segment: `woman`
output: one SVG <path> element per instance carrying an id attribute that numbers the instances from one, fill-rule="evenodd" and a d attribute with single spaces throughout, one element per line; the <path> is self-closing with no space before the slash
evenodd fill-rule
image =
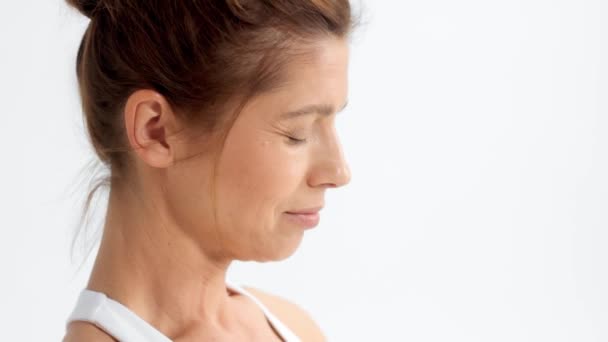
<path id="1" fill-rule="evenodd" d="M 199 0 L 185 1 L 119 0 L 67 0 L 91 19 L 78 52 L 76 67 L 88 132 L 97 155 L 110 171 L 110 194 L 103 235 L 90 279 L 67 322 L 66 341 L 321 341 L 325 339 L 317 324 L 302 309 L 284 299 L 254 288 L 239 286 L 225 277 L 232 260 L 277 261 L 291 256 L 300 243 L 306 229 L 317 225 L 326 189 L 346 185 L 351 177 L 335 131 L 335 116 L 347 103 L 348 37 L 355 26 L 348 0 Z"/>

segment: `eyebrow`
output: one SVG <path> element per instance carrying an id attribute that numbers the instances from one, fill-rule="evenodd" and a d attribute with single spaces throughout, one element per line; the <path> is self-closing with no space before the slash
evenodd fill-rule
<path id="1" fill-rule="evenodd" d="M 280 119 L 290 119 L 298 117 L 309 114 L 318 113 L 324 116 L 329 116 L 335 111 L 333 106 L 329 104 L 311 104 L 313 105 L 308 105 L 296 110 L 291 111 L 280 114 Z M 340 112 L 344 110 L 348 104 L 348 101 L 346 101 L 342 108 L 337 112 Z"/>

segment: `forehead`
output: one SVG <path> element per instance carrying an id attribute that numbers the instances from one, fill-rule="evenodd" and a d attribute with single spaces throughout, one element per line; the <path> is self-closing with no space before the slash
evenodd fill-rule
<path id="1" fill-rule="evenodd" d="M 285 84 L 286 87 L 296 88 L 304 85 L 317 87 L 346 81 L 348 66 L 348 59 L 349 49 L 347 41 L 343 39 L 332 38 L 328 38 L 319 41 L 310 47 L 311 52 L 304 57 L 294 58 L 287 66 L 285 72 L 287 77 Z"/>
<path id="2" fill-rule="evenodd" d="M 285 70 L 285 81 L 282 86 L 263 97 L 264 100 L 272 102 L 274 106 L 285 110 L 296 109 L 306 105 L 317 103 L 332 104 L 335 110 L 340 110 L 346 101 L 348 89 L 348 63 L 349 49 L 347 41 L 342 39 L 326 39 L 315 44 L 313 48 L 313 53 L 304 58 L 294 58 L 287 66 Z"/>
<path id="3" fill-rule="evenodd" d="M 283 115 L 289 112 L 297 112 L 308 107 L 319 105 L 325 106 L 325 112 L 329 107 L 335 112 L 339 112 L 347 101 L 348 87 L 348 61 L 349 49 L 347 40 L 328 39 L 317 42 L 308 51 L 304 57 L 298 56 L 291 59 L 283 70 L 284 74 L 282 84 L 272 90 L 256 95 L 248 101 L 236 119 L 236 125 L 245 121 L 262 119 L 266 121 L 282 120 Z"/>

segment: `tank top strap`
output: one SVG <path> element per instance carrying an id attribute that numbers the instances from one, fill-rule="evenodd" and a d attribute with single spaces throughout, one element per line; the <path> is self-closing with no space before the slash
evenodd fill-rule
<path id="1" fill-rule="evenodd" d="M 122 304 L 108 297 L 103 293 L 87 289 L 83 289 L 78 297 L 76 305 L 74 309 L 67 320 L 66 325 L 73 321 L 84 321 L 92 323 L 113 337 L 122 342 L 135 342 L 139 341 L 162 342 L 171 342 L 171 340 L 151 325 Z"/>
<path id="2" fill-rule="evenodd" d="M 103 293 L 84 288 L 81 292 L 77 300 L 75 307 L 66 321 L 66 326 L 73 321 L 85 321 L 93 324 L 121 342 L 173 342 L 153 326 L 122 304 Z M 258 306 L 274 329 L 278 332 L 285 342 L 301 342 L 300 338 L 274 315 L 263 303 L 241 285 L 226 278 L 226 285 L 235 292 L 243 295 L 250 299 Z"/>
<path id="3" fill-rule="evenodd" d="M 241 294 L 252 300 L 261 310 L 263 312 L 267 319 L 273 327 L 279 334 L 285 342 L 301 342 L 301 339 L 272 313 L 261 301 L 248 291 L 240 284 L 234 282 L 227 279 L 226 282 L 227 286 L 236 292 Z"/>

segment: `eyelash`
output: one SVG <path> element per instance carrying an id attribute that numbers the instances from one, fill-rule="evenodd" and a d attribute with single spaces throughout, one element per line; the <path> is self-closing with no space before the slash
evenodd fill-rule
<path id="1" fill-rule="evenodd" d="M 287 136 L 290 145 L 297 145 L 302 144 L 306 142 L 306 139 L 298 139 L 288 135 Z"/>

